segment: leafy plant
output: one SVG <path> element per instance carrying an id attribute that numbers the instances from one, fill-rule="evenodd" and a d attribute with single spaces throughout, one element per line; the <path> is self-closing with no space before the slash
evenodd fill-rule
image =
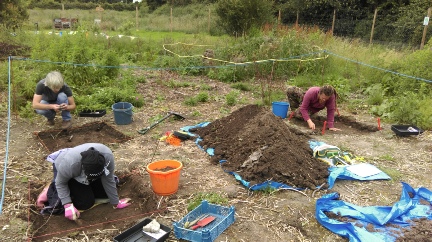
<path id="1" fill-rule="evenodd" d="M 198 104 L 198 100 L 194 97 L 189 97 L 184 100 L 184 104 L 188 106 L 196 106 Z"/>
<path id="2" fill-rule="evenodd" d="M 251 84 L 242 82 L 236 82 L 238 83 L 234 83 L 230 85 L 232 88 L 237 89 L 243 91 L 251 91 L 253 88 Z"/>
<path id="3" fill-rule="evenodd" d="M 384 91 L 381 85 L 382 84 L 375 84 L 371 86 L 367 88 L 366 87 L 365 93 L 368 95 L 367 102 L 370 105 L 381 105 L 384 99 Z"/>
<path id="4" fill-rule="evenodd" d="M 226 104 L 229 106 L 233 106 L 237 103 L 238 95 L 239 97 L 239 92 L 237 91 L 233 91 L 229 92 L 226 96 Z"/>
<path id="5" fill-rule="evenodd" d="M 207 102 L 209 98 L 209 94 L 206 92 L 201 92 L 196 95 L 196 100 L 199 102 Z"/>
<path id="6" fill-rule="evenodd" d="M 188 211 L 191 211 L 201 204 L 201 203 L 203 200 L 207 200 L 209 203 L 221 205 L 225 205 L 228 203 L 228 199 L 223 197 L 221 194 L 220 194 L 212 192 L 208 193 L 201 193 L 195 194 L 195 195 L 192 200 L 189 201 L 187 208 Z"/>

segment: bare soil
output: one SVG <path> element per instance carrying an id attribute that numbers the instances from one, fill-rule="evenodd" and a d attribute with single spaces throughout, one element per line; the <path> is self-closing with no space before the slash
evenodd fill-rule
<path id="1" fill-rule="evenodd" d="M 227 106 L 223 97 L 232 90 L 229 85 L 200 77 L 186 77 L 166 72 L 150 73 L 137 71 L 136 75 L 144 76 L 148 82 L 141 84 L 139 90 L 145 98 L 146 105 L 142 108 L 134 108 L 133 122 L 128 125 L 116 125 L 111 111 L 101 118 L 73 117 L 74 127 L 69 133 L 60 133 L 54 140 L 52 136 L 59 132 L 60 121 L 54 128 L 45 127 L 45 120 L 39 116 L 33 119 L 22 119 L 14 114 L 10 121 L 10 138 L 1 140 L 3 148 L 9 140 L 8 150 L 1 150 L 2 155 L 8 155 L 8 165 L 5 195 L 0 224 L 2 231 L 2 241 L 22 241 L 32 239 L 36 241 L 110 241 L 119 234 L 146 217 L 156 218 L 159 222 L 171 228 L 174 221 L 178 221 L 188 213 L 187 206 L 198 193 L 217 193 L 228 200 L 227 206 L 236 206 L 235 222 L 216 241 L 347 241 L 321 226 L 315 219 L 315 200 L 330 192 L 339 192 L 343 200 L 362 206 L 379 205 L 386 206 L 391 205 L 399 199 L 401 186 L 398 180 L 402 180 L 414 187 L 432 188 L 429 172 L 431 168 L 432 135 L 427 130 L 420 136 L 400 138 L 394 135 L 389 124 L 382 124 L 382 130 L 378 131 L 376 119 L 359 110 L 349 109 L 339 104 L 341 115 L 337 117 L 336 127 L 341 128 L 342 132 L 321 131 L 325 113 L 319 113 L 312 117 L 319 128 L 315 131 L 309 130 L 304 121 L 294 118 L 290 120 L 278 118 L 271 113 L 271 107 L 260 107 L 252 104 L 257 102 L 254 92 L 244 92 L 240 93 L 241 104 Z M 69 221 L 62 216 L 42 216 L 34 206 L 37 195 L 52 177 L 51 166 L 45 159 L 52 149 L 77 145 L 73 142 L 95 142 L 93 140 L 109 145 L 113 149 L 116 160 L 116 170 L 121 179 L 119 189 L 120 197 L 132 197 L 132 205 L 122 210 L 114 210 L 110 205 L 102 204 L 82 213 L 82 219 L 77 223 Z M 352 152 L 395 176 L 396 180 L 388 181 L 337 181 L 333 189 L 316 189 L 328 175 L 324 164 L 313 159 L 307 143 L 308 139 L 316 139 Z M 178 193 L 163 197 L 153 194 L 146 165 L 154 160 L 173 159 L 183 162 Z M 210 125 L 195 132 L 204 138 L 202 146 L 215 148 L 215 156 L 210 157 L 191 140 L 183 141 L 180 146 L 174 146 L 159 140 L 166 132 L 197 124 L 209 120 Z M 281 189 L 269 192 L 251 192 L 223 169 L 235 171 L 254 184 L 269 180 L 282 182 L 292 186 L 306 188 L 301 191 Z M 212 100 L 193 106 L 184 105 L 182 101 L 198 92 L 202 84 L 212 87 L 209 93 Z M 137 131 L 153 123 L 156 116 L 163 117 L 170 110 L 186 116 L 184 120 L 167 119 L 145 135 L 140 135 Z M 174 88 L 164 84 L 170 80 L 195 83 L 191 86 Z M 0 122 L 5 137 L 8 124 L 6 114 L 2 112 Z M 94 127 L 95 123 L 106 123 L 100 131 Z M 167 241 L 178 241 L 172 232 Z M 221 158 L 229 160 L 220 165 Z M 84 138 L 96 138 L 90 141 L 84 141 Z"/>

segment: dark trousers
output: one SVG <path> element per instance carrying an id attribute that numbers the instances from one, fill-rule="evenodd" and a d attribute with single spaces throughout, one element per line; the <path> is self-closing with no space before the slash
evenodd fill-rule
<path id="1" fill-rule="evenodd" d="M 88 185 L 83 184 L 79 182 L 72 178 L 68 181 L 68 185 L 70 192 L 70 196 L 74 205 L 74 207 L 80 210 L 85 210 L 91 208 L 95 203 L 95 198 L 106 198 L 108 197 L 104 189 L 100 178 L 93 181 Z M 56 167 L 54 163 L 53 168 L 54 177 L 52 182 L 54 186 L 51 186 L 50 189 L 55 190 L 55 185 L 54 184 L 57 173 Z M 55 191 L 51 199 L 50 196 L 49 197 L 50 202 L 52 200 L 56 202 L 58 198 L 56 199 L 57 192 Z M 52 194 L 52 192 L 48 190 L 48 194 Z"/>
<path id="2" fill-rule="evenodd" d="M 95 198 L 106 198 L 108 197 L 104 189 L 100 178 L 87 185 L 78 182 L 74 179 L 69 180 L 68 184 L 70 191 L 70 195 L 73 203 L 76 208 L 80 210 L 85 210 L 91 208 L 95 203 Z"/>

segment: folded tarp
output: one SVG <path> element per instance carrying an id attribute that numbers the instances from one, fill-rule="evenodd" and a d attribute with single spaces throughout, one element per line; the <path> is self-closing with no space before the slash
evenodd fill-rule
<path id="1" fill-rule="evenodd" d="M 392 206 L 371 206 L 363 207 L 339 200 L 339 194 L 335 193 L 327 194 L 316 201 L 316 218 L 319 223 L 331 231 L 341 236 L 348 238 L 352 242 L 367 242 L 371 241 L 376 242 L 394 242 L 396 238 L 403 235 L 403 231 L 413 226 L 413 220 L 421 218 L 425 219 L 432 220 L 431 210 L 432 192 L 424 187 L 414 189 L 406 183 L 402 182 L 403 187 L 401 196 L 399 201 Z M 334 219 L 335 214 L 340 219 Z"/>
<path id="2" fill-rule="evenodd" d="M 381 171 L 377 174 L 364 177 L 358 175 L 349 170 L 349 166 L 345 166 L 343 167 L 329 167 L 329 172 L 328 183 L 329 189 L 333 188 L 334 184 L 337 179 L 348 180 L 359 180 L 363 181 L 370 180 L 390 180 L 391 178 L 385 173 Z M 376 167 L 370 164 L 364 163 L 361 165 L 367 165 L 371 166 L 371 170 L 373 168 L 377 169 Z M 350 165 L 353 167 L 360 165 L 360 164 L 356 165 Z"/>
<path id="3" fill-rule="evenodd" d="M 387 180 L 391 179 L 389 176 L 371 164 L 365 163 L 360 163 L 355 156 L 347 152 L 341 151 L 338 147 L 327 144 L 326 143 L 314 140 L 310 140 L 309 145 L 313 152 L 313 156 L 318 159 L 329 164 L 330 165 L 329 170 L 328 184 L 330 190 L 334 185 L 334 184 L 337 179 L 350 180 L 360 180 L 364 181 L 369 180 Z"/>

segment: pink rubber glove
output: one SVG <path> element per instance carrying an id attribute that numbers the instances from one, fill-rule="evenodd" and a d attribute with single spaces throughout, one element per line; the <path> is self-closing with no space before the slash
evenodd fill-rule
<path id="1" fill-rule="evenodd" d="M 70 220 L 75 220 L 79 218 L 80 216 L 80 212 L 74 207 L 72 203 L 71 203 L 64 205 L 65 211 L 65 217 L 69 219 Z"/>
<path id="2" fill-rule="evenodd" d="M 130 205 L 129 201 L 132 199 L 128 198 L 123 198 L 125 199 L 120 199 L 119 202 L 115 208 L 117 209 L 121 209 L 126 207 Z"/>

